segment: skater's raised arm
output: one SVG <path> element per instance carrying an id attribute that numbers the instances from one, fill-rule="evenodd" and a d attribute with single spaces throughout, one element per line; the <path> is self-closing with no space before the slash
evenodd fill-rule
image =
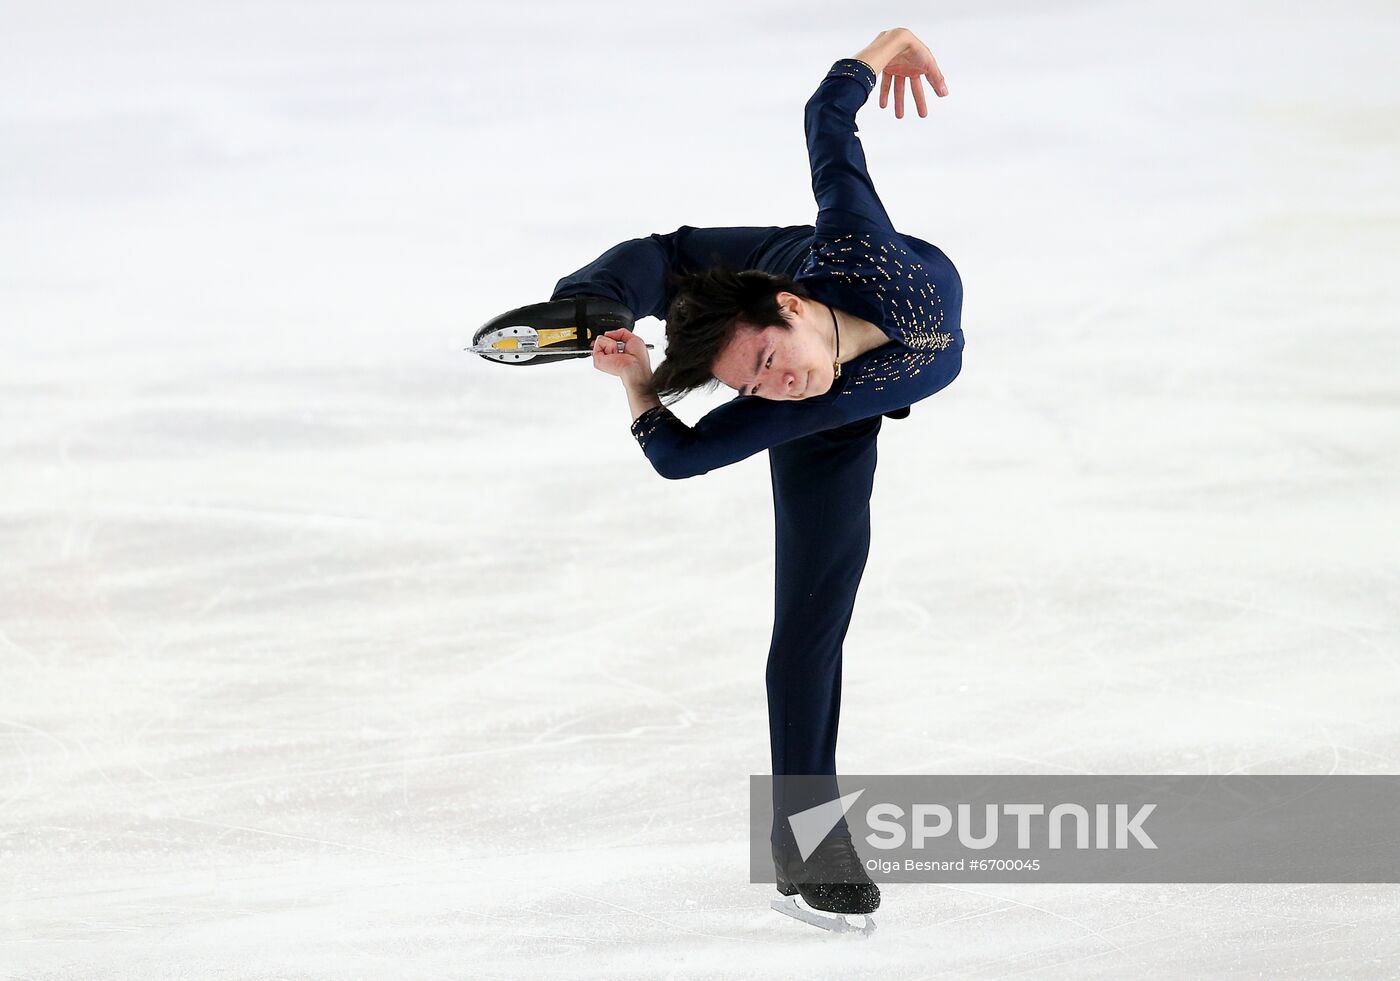
<path id="1" fill-rule="evenodd" d="M 948 93 L 945 81 L 928 49 L 908 29 L 898 28 L 882 33 L 854 57 L 837 60 L 805 106 L 805 128 L 814 194 L 819 210 L 816 226 L 817 237 L 830 237 L 843 232 L 869 230 L 884 233 L 894 230 L 870 178 L 855 119 L 857 111 L 864 105 L 881 73 L 884 77 L 880 106 L 885 108 L 893 81 L 898 80 L 895 96 L 896 117 L 903 117 L 905 81 L 909 79 L 921 117 L 927 112 L 921 77 L 926 75 L 940 97 Z"/>

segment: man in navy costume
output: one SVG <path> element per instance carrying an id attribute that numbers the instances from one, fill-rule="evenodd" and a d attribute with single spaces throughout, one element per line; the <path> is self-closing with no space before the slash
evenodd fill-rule
<path id="1" fill-rule="evenodd" d="M 909 83 L 921 117 L 927 113 L 921 75 L 944 97 L 947 86 L 930 52 L 909 30 L 885 31 L 854 57 L 836 61 L 805 106 L 805 131 L 818 214 L 814 226 L 690 228 L 623 242 L 558 283 L 550 303 L 515 310 L 565 315 L 578 329 L 579 354 L 624 382 L 632 412 L 632 433 L 657 472 L 670 480 L 698 475 L 768 450 L 774 499 L 776 539 L 775 617 L 766 673 L 773 773 L 830 776 L 828 799 L 837 796 L 835 754 L 840 701 L 842 647 L 870 546 L 870 499 L 882 418 L 908 416 L 908 407 L 947 386 L 962 368 L 961 282 L 955 267 L 937 246 L 894 229 L 869 176 L 854 117 L 883 73 L 880 106 L 886 107 L 893 84 L 896 117 L 903 117 L 905 83 Z M 822 800 L 784 800 L 775 786 L 772 844 L 779 890 L 821 910 L 869 914 L 879 905 L 879 891 L 865 873 L 842 821 L 806 861 L 798 854 L 786 816 Z M 687 427 L 660 400 L 719 381 L 738 395 Z M 667 320 L 666 360 L 653 373 L 644 342 L 628 327 L 647 315 Z"/>

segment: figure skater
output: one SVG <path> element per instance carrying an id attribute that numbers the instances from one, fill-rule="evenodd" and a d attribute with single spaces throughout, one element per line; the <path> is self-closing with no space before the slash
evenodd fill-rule
<path id="1" fill-rule="evenodd" d="M 633 435 L 657 472 L 670 480 L 695 476 L 768 450 L 775 512 L 776 580 L 774 620 L 766 672 L 774 793 L 773 854 L 778 890 L 824 912 L 871 914 L 880 903 L 879 889 L 867 876 L 843 822 L 805 859 L 797 850 L 786 816 L 837 795 L 835 757 L 840 700 L 842 649 L 869 550 L 871 497 L 878 434 L 884 417 L 904 418 L 912 405 L 949 385 L 962 367 L 961 280 L 951 261 L 931 243 L 895 230 L 869 177 L 854 118 L 881 77 L 880 106 L 903 118 L 907 82 L 921 117 L 928 115 L 922 77 L 941 98 L 949 91 L 929 49 L 906 28 L 884 31 L 854 57 L 837 60 L 805 105 L 805 132 L 817 212 L 815 226 L 692 228 L 622 242 L 558 283 L 551 299 L 501 315 L 478 331 L 473 349 L 503 363 L 536 364 L 590 356 L 595 367 L 622 380 L 630 406 Z M 738 395 L 688 427 L 667 407 L 688 391 L 724 383 Z M 653 371 L 645 342 L 630 329 L 636 317 L 666 319 L 666 359 Z M 829 793 L 784 794 L 779 776 L 796 774 L 829 777 Z"/>

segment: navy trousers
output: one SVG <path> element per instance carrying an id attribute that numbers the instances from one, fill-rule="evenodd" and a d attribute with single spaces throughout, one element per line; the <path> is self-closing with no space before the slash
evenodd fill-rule
<path id="1" fill-rule="evenodd" d="M 766 670 L 772 773 L 830 776 L 830 785 L 805 786 L 801 799 L 783 799 L 780 785 L 775 785 L 773 841 L 779 845 L 792 845 L 785 815 L 836 796 L 835 757 L 841 693 L 842 650 L 869 551 L 871 499 L 880 415 L 771 447 L 769 454 L 775 517 L 776 564 L 774 622 Z M 813 226 L 702 228 L 683 226 L 674 232 L 621 242 L 590 264 L 558 281 L 552 300 L 585 293 L 622 301 L 638 319 L 649 316 L 664 318 L 672 297 L 666 271 L 691 272 L 717 265 L 795 275 L 807 254 Z"/>

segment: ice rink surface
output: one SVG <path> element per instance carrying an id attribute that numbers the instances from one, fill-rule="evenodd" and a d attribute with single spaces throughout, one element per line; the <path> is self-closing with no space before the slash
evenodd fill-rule
<path id="1" fill-rule="evenodd" d="M 887 27 L 909 25 L 939 56 L 951 95 L 900 121 L 871 101 L 858 118 L 873 177 L 897 227 L 940 245 L 964 278 L 965 368 L 956 383 L 882 430 L 871 558 L 846 646 L 840 767 L 847 773 L 1395 773 L 1400 766 L 1400 180 L 1400 12 L 1393 3 L 967 2 L 930 4 L 206 2 L 13 3 L 0 12 L 0 977 L 11 978 L 968 978 L 1378 977 L 1400 975 L 1400 887 L 1377 885 L 890 885 L 871 941 L 835 938 L 766 910 L 773 886 L 747 882 L 747 775 L 769 769 L 763 679 L 772 604 L 772 509 L 765 455 L 691 481 L 662 481 L 633 444 L 621 386 L 585 363 L 522 372 L 461 354 L 475 326 L 504 309 L 546 298 L 555 280 L 620 240 L 682 225 L 801 224 L 813 220 L 801 108 L 829 66 Z M 681 402 L 688 422 L 724 396 Z"/>

